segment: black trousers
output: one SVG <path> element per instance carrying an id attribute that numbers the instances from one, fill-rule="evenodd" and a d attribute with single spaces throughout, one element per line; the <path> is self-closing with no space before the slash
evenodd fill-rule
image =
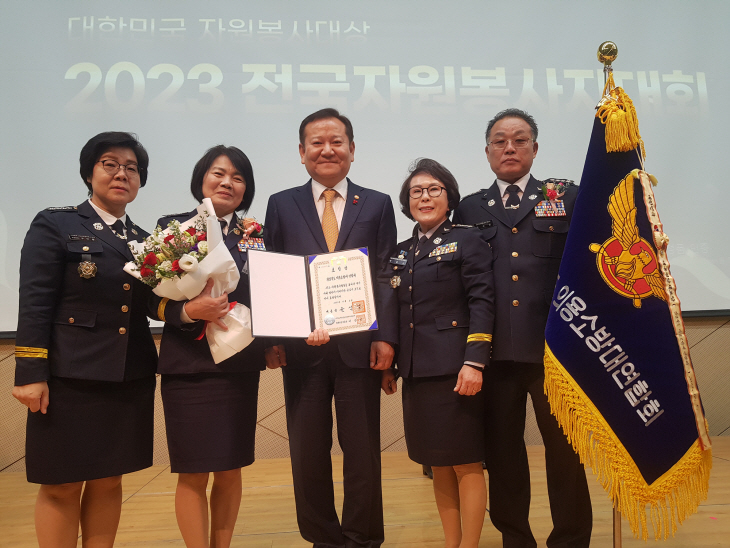
<path id="1" fill-rule="evenodd" d="M 524 436 L 527 393 L 531 397 L 538 425 L 545 447 L 546 472 L 553 529 L 547 540 L 547 548 L 585 548 L 589 546 L 592 528 L 592 509 L 584 467 L 551 412 L 549 403 L 544 392 L 544 365 L 540 364 L 496 361 L 491 363 L 484 380 L 486 395 L 486 462 L 489 474 L 490 516 L 494 525 L 502 534 L 504 548 L 533 548 L 537 546 L 529 525 L 530 479 Z"/>
<path id="2" fill-rule="evenodd" d="M 326 358 L 315 367 L 283 368 L 288 431 L 298 525 L 303 539 L 313 543 L 314 548 L 330 548 L 379 547 L 384 539 L 381 475 L 380 434 L 380 371 L 349 367 L 341 360 L 336 344 L 330 343 Z M 335 510 L 331 455 L 333 418 L 332 413 L 332 400 L 334 396 L 338 439 L 343 452 L 344 498 L 341 525 Z"/>

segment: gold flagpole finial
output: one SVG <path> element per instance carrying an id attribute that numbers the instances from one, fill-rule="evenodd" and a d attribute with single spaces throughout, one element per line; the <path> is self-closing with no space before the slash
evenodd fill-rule
<path id="1" fill-rule="evenodd" d="M 599 62 L 603 63 L 605 67 L 610 67 L 612 62 L 616 59 L 618 54 L 618 50 L 617 46 L 614 42 L 610 41 L 604 41 L 599 47 L 597 53 L 597 57 Z"/>

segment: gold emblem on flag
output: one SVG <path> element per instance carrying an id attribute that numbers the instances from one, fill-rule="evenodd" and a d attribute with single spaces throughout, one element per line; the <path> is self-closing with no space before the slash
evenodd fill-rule
<path id="1" fill-rule="evenodd" d="M 634 307 L 641 308 L 641 300 L 653 296 L 667 301 L 664 285 L 664 281 L 659 271 L 657 256 L 651 244 L 640 236 L 636 220 L 636 208 L 634 198 L 634 177 L 630 173 L 616 186 L 609 200 L 608 209 L 612 219 L 612 236 L 602 244 L 593 243 L 588 247 L 596 256 L 597 269 L 608 286 L 617 293 L 633 300 Z"/>

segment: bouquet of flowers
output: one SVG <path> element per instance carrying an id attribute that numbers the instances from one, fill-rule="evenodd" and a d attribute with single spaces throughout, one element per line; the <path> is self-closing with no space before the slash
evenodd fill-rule
<path id="1" fill-rule="evenodd" d="M 144 242 L 128 242 L 134 258 L 124 266 L 124 270 L 153 288 L 156 295 L 178 301 L 193 299 L 201 293 L 209 279 L 213 279 L 214 283 L 211 293 L 213 297 L 232 292 L 236 287 L 240 278 L 237 266 L 223 240 L 223 235 L 210 199 L 206 198 L 197 209 L 198 215 L 183 223 L 173 220 L 165 230 L 158 226 Z M 251 333 L 250 310 L 244 305 L 236 303 L 222 320 L 228 328 L 228 332 L 213 324 L 208 324 L 205 332 L 215 364 L 225 360 L 249 345 L 253 339 Z"/>

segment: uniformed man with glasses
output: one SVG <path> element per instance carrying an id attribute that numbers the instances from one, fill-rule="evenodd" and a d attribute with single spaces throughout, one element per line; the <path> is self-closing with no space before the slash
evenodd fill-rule
<path id="1" fill-rule="evenodd" d="M 557 180 L 539 181 L 529 173 L 538 151 L 538 128 L 533 117 L 520 109 L 508 109 L 499 113 L 489 122 L 486 133 L 486 156 L 496 179 L 492 186 L 464 198 L 454 213 L 454 223 L 481 224 L 483 237 L 492 245 L 496 305 L 491 364 L 484 378 L 486 409 L 486 462 L 489 474 L 490 519 L 502 533 L 504 548 L 529 548 L 537 546 L 529 524 L 530 480 L 524 436 L 527 396 L 529 392 L 545 448 L 546 469 L 553 528 L 547 540 L 548 548 L 580 548 L 589 546 L 592 527 L 592 510 L 584 468 L 550 411 L 550 406 L 544 393 L 544 331 L 578 188 Z"/>

